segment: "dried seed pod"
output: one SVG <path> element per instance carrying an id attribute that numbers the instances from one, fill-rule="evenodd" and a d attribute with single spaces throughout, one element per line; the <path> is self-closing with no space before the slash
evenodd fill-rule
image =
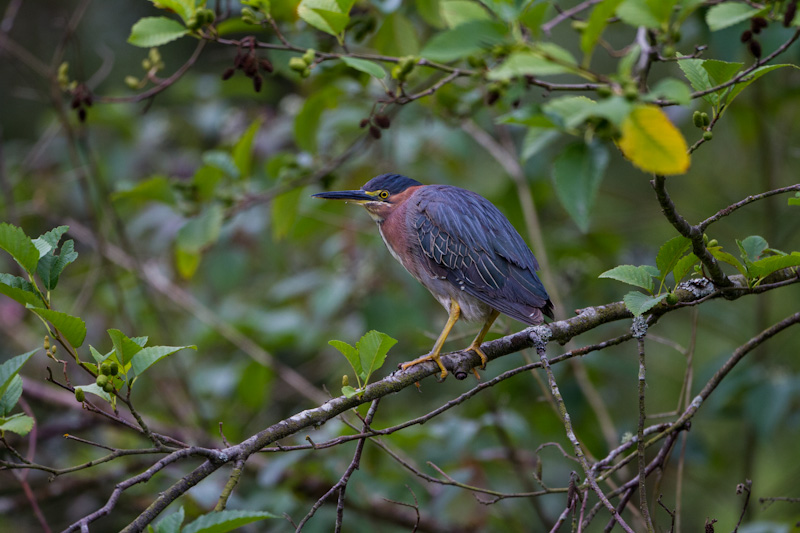
<path id="1" fill-rule="evenodd" d="M 263 80 L 262 76 L 259 74 L 255 74 L 252 79 L 253 79 L 253 85 L 255 92 L 260 92 L 261 88 L 262 88 Z"/>
<path id="2" fill-rule="evenodd" d="M 767 20 L 762 17 L 755 17 L 751 19 L 751 29 L 754 34 L 759 34 L 762 29 L 767 28 L 768 24 Z"/>
<path id="3" fill-rule="evenodd" d="M 222 76 L 222 80 L 227 80 L 231 78 L 235 72 L 235 70 L 233 67 L 229 67 L 223 72 Z"/>
<path id="4" fill-rule="evenodd" d="M 369 129 L 369 133 L 375 140 L 380 139 L 382 134 L 381 133 L 380 129 L 374 126 L 370 126 Z"/>
<path id="5" fill-rule="evenodd" d="M 485 101 L 485 102 L 487 106 L 491 106 L 495 104 L 500 97 L 501 93 L 497 90 L 491 90 L 486 94 Z"/>
<path id="6" fill-rule="evenodd" d="M 762 56 L 762 48 L 760 44 L 757 40 L 753 39 L 748 43 L 749 50 L 754 57 L 759 58 Z"/>
<path id="7" fill-rule="evenodd" d="M 783 27 L 790 27 L 796 15 L 797 9 L 797 1 L 792 1 L 787 5 L 783 20 Z"/>
<path id="8" fill-rule="evenodd" d="M 87 113 L 85 108 L 81 107 L 78 111 L 78 117 L 80 122 L 85 122 L 87 117 Z"/>
<path id="9" fill-rule="evenodd" d="M 391 122 L 389 116 L 382 114 L 380 114 L 373 117 L 375 124 L 382 129 L 387 129 L 391 126 Z"/>
<path id="10" fill-rule="evenodd" d="M 751 40 L 753 36 L 753 34 L 751 30 L 746 30 L 741 34 L 740 39 L 742 43 L 745 43 Z"/>
<path id="11" fill-rule="evenodd" d="M 359 126 L 361 128 L 365 128 L 368 124 L 369 126 L 369 119 L 367 118 L 365 118 L 360 121 Z"/>
<path id="12" fill-rule="evenodd" d="M 268 73 L 272 73 L 274 70 L 274 68 L 272 64 L 268 59 L 264 58 L 262 58 L 259 62 L 260 69 Z"/>
<path id="13" fill-rule="evenodd" d="M 79 90 L 76 90 L 73 94 L 73 96 L 70 104 L 72 109 L 76 109 L 80 107 L 81 105 L 81 96 Z"/>

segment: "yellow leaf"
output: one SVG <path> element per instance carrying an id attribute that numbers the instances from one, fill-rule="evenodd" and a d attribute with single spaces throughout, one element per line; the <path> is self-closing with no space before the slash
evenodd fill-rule
<path id="1" fill-rule="evenodd" d="M 622 123 L 622 136 L 617 144 L 625 156 L 637 167 L 644 171 L 663 175 L 682 174 L 686 172 L 690 165 L 690 160 L 687 150 L 687 144 L 681 133 L 669 120 L 659 107 L 652 105 L 642 105 L 635 108 Z"/>

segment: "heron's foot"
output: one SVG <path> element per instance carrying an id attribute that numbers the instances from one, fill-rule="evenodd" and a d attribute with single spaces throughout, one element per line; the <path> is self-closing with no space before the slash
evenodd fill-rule
<path id="1" fill-rule="evenodd" d="M 485 369 L 486 365 L 488 361 L 488 357 L 486 355 L 481 349 L 479 344 L 472 343 L 465 351 L 473 351 L 480 356 L 481 360 L 481 370 Z"/>
<path id="2" fill-rule="evenodd" d="M 473 351 L 480 356 L 482 364 L 479 369 L 484 370 L 487 362 L 488 362 L 488 358 L 484 352 L 480 349 L 480 345 L 474 342 L 464 351 Z M 473 367 L 472 372 L 479 381 L 481 379 L 477 367 Z"/>
<path id="3" fill-rule="evenodd" d="M 400 369 L 404 370 L 418 364 L 432 360 L 435 361 L 441 370 L 438 380 L 440 381 L 444 380 L 448 373 L 448 372 L 441 361 L 440 354 L 432 352 L 426 355 L 410 361 L 401 364 Z"/>

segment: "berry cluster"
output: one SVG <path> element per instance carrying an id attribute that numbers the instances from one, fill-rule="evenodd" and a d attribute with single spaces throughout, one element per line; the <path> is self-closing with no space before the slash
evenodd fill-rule
<path id="1" fill-rule="evenodd" d="M 85 122 L 87 115 L 87 108 L 92 106 L 93 102 L 93 96 L 88 87 L 85 84 L 81 83 L 76 85 L 72 93 L 71 108 L 77 110 L 78 117 L 81 122 Z"/>
<path id="2" fill-rule="evenodd" d="M 309 77 L 311 73 L 311 69 L 315 63 L 316 55 L 316 51 L 313 49 L 308 49 L 302 56 L 289 58 L 289 67 L 300 74 L 301 78 L 305 78 Z"/>
<path id="3" fill-rule="evenodd" d="M 754 37 L 757 35 L 768 26 L 768 21 L 762 17 L 755 17 L 750 20 L 751 25 L 750 29 L 744 31 L 740 37 L 742 42 L 747 44 L 750 52 L 754 57 L 759 58 L 762 56 L 762 48 L 760 42 Z"/>
<path id="4" fill-rule="evenodd" d="M 361 128 L 365 128 L 369 125 L 369 133 L 376 140 L 381 138 L 381 129 L 388 129 L 391 125 L 391 119 L 386 115 L 382 114 L 378 114 L 361 120 L 360 125 Z"/>
<path id="5" fill-rule="evenodd" d="M 222 80 L 227 80 L 231 78 L 237 69 L 243 71 L 247 77 L 252 78 L 254 90 L 259 93 L 263 84 L 263 78 L 259 72 L 259 68 L 262 72 L 272 73 L 274 68 L 271 62 L 267 59 L 258 57 L 255 50 L 255 38 L 248 37 L 240 41 L 237 53 L 234 59 L 234 66 L 226 69 L 222 75 Z"/>

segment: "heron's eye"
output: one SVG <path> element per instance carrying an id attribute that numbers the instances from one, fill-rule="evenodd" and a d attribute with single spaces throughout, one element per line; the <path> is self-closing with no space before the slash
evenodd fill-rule
<path id="1" fill-rule="evenodd" d="M 386 199 L 390 196 L 389 195 L 388 191 L 384 190 L 379 193 L 379 197 L 382 199 Z"/>

